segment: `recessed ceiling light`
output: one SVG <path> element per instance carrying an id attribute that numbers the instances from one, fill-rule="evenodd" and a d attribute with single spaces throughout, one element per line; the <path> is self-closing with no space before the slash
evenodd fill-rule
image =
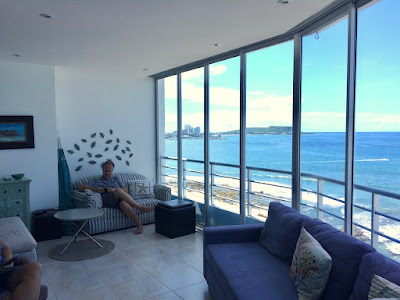
<path id="1" fill-rule="evenodd" d="M 14 57 L 20 57 L 20 55 L 18 54 L 13 54 Z"/>
<path id="2" fill-rule="evenodd" d="M 42 13 L 41 15 L 40 13 L 40 17 L 50 19 L 52 18 L 52 16 L 47 14 Z"/>
<path id="3" fill-rule="evenodd" d="M 290 3 L 290 0 L 278 0 L 278 4 L 286 4 Z"/>
<path id="4" fill-rule="evenodd" d="M 143 68 L 142 71 L 148 71 L 148 69 L 147 68 Z"/>
<path id="5" fill-rule="evenodd" d="M 219 47 L 221 45 L 217 43 L 213 43 L 212 46 L 215 47 Z"/>

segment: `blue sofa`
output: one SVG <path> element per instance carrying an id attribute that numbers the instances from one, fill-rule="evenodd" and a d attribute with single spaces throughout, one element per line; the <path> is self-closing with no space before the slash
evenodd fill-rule
<path id="1" fill-rule="evenodd" d="M 332 258 L 332 266 L 327 285 L 321 299 L 331 300 L 364 300 L 368 299 L 368 294 L 373 275 L 376 274 L 400 285 L 400 265 L 377 252 L 374 248 L 339 230 L 317 219 L 312 219 L 292 209 L 277 202 L 271 202 L 269 209 L 268 218 L 264 224 L 256 224 L 208 227 L 204 229 L 203 260 L 204 276 L 209 286 L 210 291 L 215 300 L 230 299 L 248 299 L 253 300 L 260 299 L 281 300 L 298 299 L 296 287 L 290 275 L 290 268 L 297 241 L 303 226 L 322 246 Z"/>

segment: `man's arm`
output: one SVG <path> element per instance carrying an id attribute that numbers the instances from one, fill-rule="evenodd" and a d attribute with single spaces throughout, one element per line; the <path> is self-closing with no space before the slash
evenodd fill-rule
<path id="1" fill-rule="evenodd" d="M 121 186 L 121 189 L 127 193 L 128 193 L 128 189 L 124 186 Z"/>
<path id="2" fill-rule="evenodd" d="M 81 192 L 84 192 L 85 189 L 88 189 L 94 192 L 101 193 L 103 193 L 105 191 L 104 188 L 100 187 L 94 187 L 87 185 L 84 184 L 84 185 L 79 186 L 78 190 Z"/>

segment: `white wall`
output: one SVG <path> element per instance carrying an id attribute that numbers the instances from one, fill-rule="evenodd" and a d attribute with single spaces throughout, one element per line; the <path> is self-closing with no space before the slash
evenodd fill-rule
<path id="1" fill-rule="evenodd" d="M 31 211 L 43 208 L 58 207 L 58 176 L 57 153 L 54 77 L 54 67 L 22 63 L 0 61 L 0 115 L 32 115 L 34 120 L 34 127 L 35 149 L 14 149 L 0 150 L 0 177 L 16 173 L 25 173 L 26 177 L 32 179 L 30 193 L 30 201 Z"/>
<path id="2" fill-rule="evenodd" d="M 129 172 L 134 170 L 150 178 L 155 178 L 156 155 L 155 134 L 155 118 L 154 87 L 153 78 L 129 78 L 105 73 L 101 74 L 85 73 L 81 71 L 68 70 L 57 66 L 55 72 L 56 107 L 58 128 L 71 175 L 72 181 L 91 175 L 101 174 L 100 164 L 108 158 L 112 159 L 116 165 L 114 172 Z M 113 146 L 117 145 L 116 138 L 120 139 L 119 147 L 115 152 Z M 112 144 L 106 144 L 106 140 L 112 140 Z M 91 149 L 91 142 L 96 142 L 95 146 Z M 80 150 L 74 149 L 74 144 L 79 146 Z M 66 150 L 73 150 L 74 154 L 69 154 Z M 105 138 L 100 137 L 100 133 L 105 133 Z M 93 165 L 89 164 L 90 160 L 96 161 Z M 115 159 L 118 154 L 123 160 Z M 92 133 L 96 133 L 95 138 L 90 137 Z M 78 166 L 82 167 L 79 171 L 75 171 Z M 129 158 L 129 153 L 133 153 L 133 157 Z M 79 158 L 83 158 L 83 162 L 78 162 Z M 87 154 L 88 152 L 92 154 L 90 159 Z M 127 144 L 127 140 L 131 141 L 131 145 Z M 113 135 L 108 131 L 113 129 Z M 130 148 L 131 152 L 127 151 L 126 147 Z M 94 155 L 103 155 L 97 158 Z M 86 144 L 81 140 L 86 139 Z M 126 153 L 121 153 L 123 148 Z M 131 165 L 126 165 L 127 160 Z M 104 151 L 106 147 L 111 149 Z"/>

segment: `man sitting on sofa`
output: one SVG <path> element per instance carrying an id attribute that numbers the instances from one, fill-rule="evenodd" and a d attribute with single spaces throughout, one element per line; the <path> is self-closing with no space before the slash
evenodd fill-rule
<path id="1" fill-rule="evenodd" d="M 135 208 L 142 212 L 150 212 L 154 210 L 154 207 L 150 207 L 144 206 L 135 201 L 128 193 L 128 190 L 118 178 L 112 175 L 114 167 L 114 163 L 110 160 L 108 160 L 101 165 L 103 174 L 102 177 L 93 180 L 86 185 L 82 185 L 79 187 L 79 191 L 83 192 L 86 188 L 94 192 L 100 193 L 103 201 L 103 207 L 112 208 L 121 208 L 124 213 L 131 219 L 134 221 L 137 226 L 136 234 L 140 234 L 144 231 L 142 225 L 134 209 Z"/>

